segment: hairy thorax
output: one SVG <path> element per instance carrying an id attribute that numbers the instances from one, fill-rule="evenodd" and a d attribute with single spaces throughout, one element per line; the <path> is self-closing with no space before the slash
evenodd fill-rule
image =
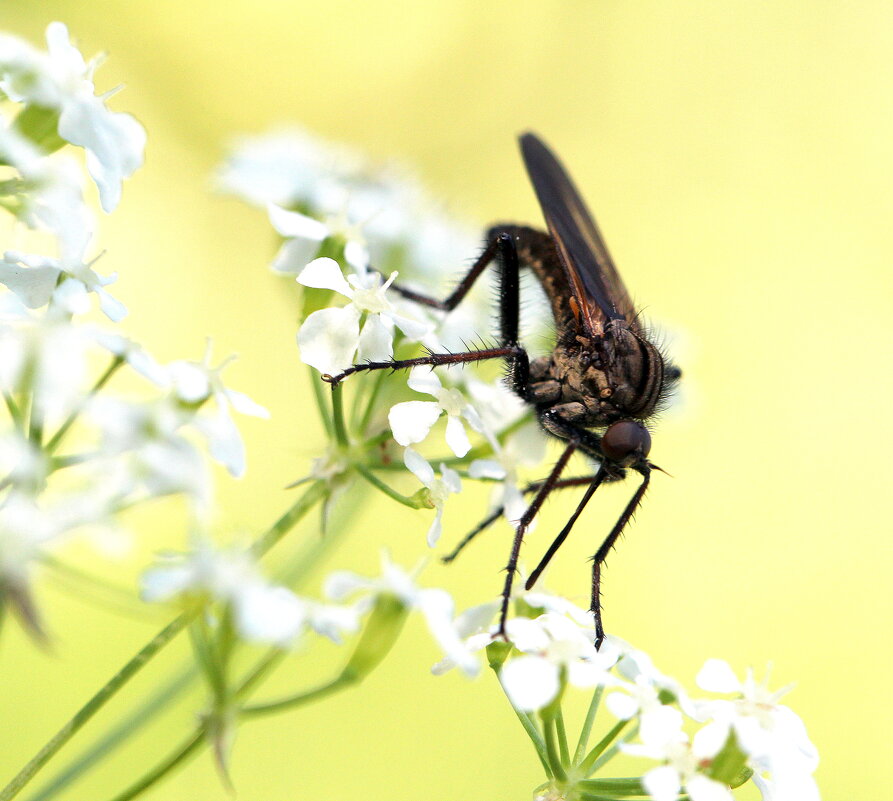
<path id="1" fill-rule="evenodd" d="M 569 422 L 586 427 L 602 427 L 622 419 L 645 419 L 654 412 L 660 398 L 664 379 L 664 362 L 657 348 L 631 330 L 624 320 L 612 320 L 607 324 L 603 337 L 592 339 L 579 335 L 561 337 L 551 355 L 535 359 L 530 366 L 529 400 L 542 410 L 551 409 Z"/>

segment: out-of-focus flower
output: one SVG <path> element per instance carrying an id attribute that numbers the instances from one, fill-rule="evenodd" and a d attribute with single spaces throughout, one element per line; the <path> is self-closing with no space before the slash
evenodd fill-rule
<path id="1" fill-rule="evenodd" d="M 458 389 L 444 387 L 432 369 L 426 366 L 418 366 L 410 371 L 408 385 L 413 390 L 434 396 L 435 401 L 410 401 L 398 403 L 390 409 L 388 418 L 395 440 L 402 445 L 410 445 L 423 441 L 443 412 L 447 413 L 446 442 L 458 457 L 464 457 L 472 447 L 462 422 L 463 417 L 475 431 L 483 431 L 483 424 L 476 410 Z"/>
<path id="2" fill-rule="evenodd" d="M 191 553 L 165 556 L 158 565 L 143 574 L 141 596 L 147 602 L 166 601 L 178 596 L 189 602 L 222 602 L 232 607 L 235 629 L 246 641 L 289 646 L 305 628 L 309 627 L 337 642 L 342 634 L 356 631 L 359 625 L 359 613 L 347 607 L 332 607 L 300 598 L 285 587 L 272 584 L 263 577 L 253 557 L 245 550 L 216 548 L 204 541 Z"/>
<path id="3" fill-rule="evenodd" d="M 392 562 L 383 553 L 381 577 L 367 578 L 348 571 L 341 571 L 331 574 L 325 582 L 325 595 L 339 603 L 356 594 L 361 593 L 360 607 L 371 608 L 374 599 L 380 595 L 391 595 L 408 609 L 420 611 L 424 617 L 432 636 L 453 664 L 457 665 L 469 676 L 476 675 L 480 668 L 479 661 L 464 643 L 458 629 L 459 622 L 454 617 L 454 603 L 448 592 L 440 588 L 421 588 L 416 584 L 415 577 Z"/>
<path id="4" fill-rule="evenodd" d="M 697 736 L 691 742 L 683 730 L 683 715 L 674 707 L 663 705 L 651 712 L 647 720 L 643 718 L 640 724 L 639 737 L 642 744 L 624 744 L 620 747 L 626 753 L 658 760 L 664 764 L 649 770 L 642 776 L 642 784 L 650 796 L 656 801 L 676 801 L 682 788 L 692 801 L 733 801 L 733 796 L 727 786 L 706 776 L 703 771 L 722 745 Z"/>
<path id="5" fill-rule="evenodd" d="M 319 258 L 308 264 L 297 278 L 298 282 L 309 287 L 333 290 L 349 299 L 350 303 L 344 307 L 321 309 L 310 314 L 300 329 L 297 339 L 303 361 L 324 373 L 334 374 L 354 363 L 354 353 L 360 361 L 380 361 L 390 359 L 393 355 L 394 327 L 399 328 L 410 341 L 418 341 L 430 327 L 426 324 L 397 314 L 386 296 L 386 291 L 396 276 L 395 272 L 384 284 L 376 273 L 354 274 L 345 279 L 337 262 L 328 258 Z M 365 315 L 365 321 L 360 329 L 360 321 Z"/>
<path id="6" fill-rule="evenodd" d="M 696 679 L 699 686 L 706 690 L 719 693 L 734 693 L 737 697 L 731 700 L 719 699 L 696 702 L 696 714 L 699 719 L 710 721 L 706 727 L 716 740 L 724 741 L 732 731 L 742 751 L 748 755 L 750 764 L 757 772 L 754 779 L 760 786 L 766 799 L 796 798 L 805 801 L 817 801 L 819 793 L 812 775 L 819 762 L 817 750 L 808 737 L 803 721 L 788 707 L 777 702 L 791 687 L 770 692 L 766 682 L 757 683 L 752 670 L 748 670 L 744 681 L 740 681 L 726 662 L 715 658 L 706 662 Z"/>
<path id="7" fill-rule="evenodd" d="M 383 168 L 372 164 L 355 151 L 318 138 L 303 130 L 292 128 L 240 140 L 218 175 L 218 186 L 268 210 L 274 225 L 289 240 L 275 261 L 279 270 L 294 271 L 314 255 L 313 248 L 322 236 L 334 235 L 349 244 L 348 260 L 356 267 L 397 268 L 405 278 L 426 278 L 463 265 L 479 246 L 478 236 L 466 225 L 448 217 L 410 174 L 392 165 Z M 282 218 L 282 212 L 297 211 L 301 218 Z"/>
<path id="8" fill-rule="evenodd" d="M 99 299 L 101 310 L 114 322 L 120 321 L 126 314 L 126 308 L 103 288 L 114 282 L 118 276 L 114 275 L 104 278 L 92 270 L 92 262 L 86 263 L 83 259 L 83 253 L 65 254 L 58 259 L 15 251 L 6 251 L 0 265 L 0 281 L 12 290 L 28 308 L 37 309 L 52 302 L 58 307 L 72 314 L 86 313 L 90 308 L 88 293 L 95 293 Z"/>
<path id="9" fill-rule="evenodd" d="M 506 622 L 506 637 L 524 655 L 507 661 L 500 670 L 500 680 L 512 704 L 523 711 L 534 711 L 548 705 L 559 693 L 563 673 L 569 683 L 577 687 L 611 686 L 621 683 L 608 672 L 620 656 L 620 651 L 609 638 L 597 652 L 594 647 L 593 625 L 582 626 L 566 616 L 552 612 L 547 612 L 534 619 L 521 617 L 512 618 Z"/>
<path id="10" fill-rule="evenodd" d="M 142 126 L 129 114 L 111 112 L 105 105 L 108 94 L 96 97 L 93 76 L 97 61 L 86 62 L 78 49 L 71 44 L 66 26 L 59 22 L 52 22 L 46 32 L 48 52 L 39 51 L 15 37 L 7 35 L 0 37 L 0 89 L 11 101 L 23 103 L 44 113 L 52 112 L 58 115 L 57 130 L 61 138 L 87 150 L 87 167 L 99 190 L 103 209 L 109 213 L 118 205 L 121 193 L 121 182 L 128 177 L 142 164 L 146 135 Z"/>
<path id="11" fill-rule="evenodd" d="M 534 466 L 540 464 L 545 456 L 545 439 L 538 425 L 532 422 L 512 435 L 503 446 L 492 434 L 488 437 L 494 450 L 494 458 L 474 460 L 469 466 L 469 477 L 474 478 L 485 478 L 495 480 L 499 483 L 493 494 L 492 506 L 503 506 L 503 515 L 509 522 L 516 523 L 523 515 L 528 505 L 524 498 L 519 485 L 518 469 L 525 466 Z M 534 528 L 528 525 L 528 532 Z"/>
<path id="12" fill-rule="evenodd" d="M 430 526 L 426 536 L 427 543 L 431 548 L 435 545 L 441 536 L 442 528 L 442 520 L 445 504 L 450 494 L 455 494 L 461 492 L 461 481 L 458 473 L 441 463 L 440 467 L 441 478 L 437 478 L 431 465 L 419 454 L 410 448 L 406 448 L 404 452 L 404 464 L 429 491 L 430 500 L 436 510 L 435 517 Z"/>
<path id="13" fill-rule="evenodd" d="M 210 455 L 226 467 L 230 474 L 236 477 L 243 476 L 245 469 L 245 449 L 238 430 L 230 415 L 230 407 L 243 414 L 266 419 L 270 416 L 266 409 L 253 401 L 246 394 L 225 387 L 221 378 L 222 369 L 232 360 L 228 358 L 216 367 L 210 365 L 210 341 L 201 363 L 182 360 L 174 362 L 166 367 L 174 395 L 185 404 L 197 408 L 209 400 L 213 401 L 216 410 L 212 416 L 195 418 L 193 424 L 208 439 Z"/>

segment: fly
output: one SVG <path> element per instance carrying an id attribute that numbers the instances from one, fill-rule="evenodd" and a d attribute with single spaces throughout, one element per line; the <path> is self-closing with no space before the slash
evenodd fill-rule
<path id="1" fill-rule="evenodd" d="M 504 358 L 507 366 L 507 381 L 512 390 L 533 408 L 543 430 L 564 443 L 564 450 L 547 477 L 525 488 L 533 498 L 516 527 L 502 594 L 499 634 L 504 636 L 511 591 L 524 535 L 549 494 L 557 488 L 587 486 L 578 506 L 525 583 L 530 590 L 569 533 L 599 485 L 623 479 L 631 469 L 642 479 L 620 516 L 592 558 L 591 611 L 594 617 L 596 649 L 604 639 L 600 599 L 601 567 L 644 496 L 653 470 L 661 469 L 648 460 L 652 440 L 645 422 L 659 410 L 681 374 L 649 337 L 612 260 L 598 228 L 571 179 L 551 150 L 532 132 L 520 136 L 521 154 L 547 224 L 547 231 L 503 223 L 489 229 L 486 248 L 450 296 L 441 301 L 395 285 L 391 287 L 410 300 L 444 311 L 454 310 L 489 264 L 496 263 L 499 278 L 500 324 L 499 346 L 458 353 L 430 354 L 419 358 L 357 364 L 334 376 L 322 376 L 334 387 L 351 374 L 363 371 L 445 365 Z M 519 340 L 519 273 L 522 266 L 532 270 L 541 284 L 550 303 L 558 337 L 551 355 L 531 360 Z M 592 476 L 561 478 L 573 454 L 579 450 L 599 464 Z M 469 541 L 502 514 L 499 509 L 473 530 L 445 560 L 450 562 Z"/>

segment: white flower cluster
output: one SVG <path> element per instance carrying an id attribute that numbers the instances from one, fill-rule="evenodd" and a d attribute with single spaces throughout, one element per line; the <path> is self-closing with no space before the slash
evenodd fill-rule
<path id="1" fill-rule="evenodd" d="M 621 751 L 661 762 L 642 776 L 642 785 L 654 801 L 675 801 L 682 790 L 693 801 L 734 801 L 728 787 L 708 776 L 713 760 L 730 746 L 741 750 L 765 801 L 818 801 L 819 795 L 813 776 L 819 758 L 799 717 L 788 707 L 777 703 L 789 688 L 774 692 L 754 680 L 751 670 L 743 682 L 737 679 L 728 664 L 719 659 L 709 659 L 695 680 L 701 689 L 733 696 L 729 698 L 691 698 L 679 682 L 657 671 L 648 655 L 609 635 L 598 652 L 593 647 L 593 617 L 566 599 L 535 589 L 517 597 L 535 617 L 513 617 L 506 622 L 506 635 L 514 650 L 500 670 L 500 681 L 513 706 L 524 713 L 539 710 L 554 702 L 566 684 L 582 689 L 600 687 L 607 691 L 606 706 L 617 719 L 637 723 L 638 742 L 623 742 Z M 457 629 L 470 653 L 488 646 L 496 637 L 497 625 L 489 625 L 499 606 L 495 603 L 475 608 L 457 618 Z M 434 673 L 442 673 L 454 665 L 449 657 L 434 667 Z M 687 731 L 686 720 L 701 727 L 691 737 Z"/>
<path id="2" fill-rule="evenodd" d="M 354 364 L 394 359 L 396 349 L 416 346 L 439 352 L 468 348 L 459 336 L 489 329 L 489 293 L 484 289 L 448 315 L 406 301 L 391 288 L 395 280 L 407 288 L 420 279 L 430 293 L 443 291 L 430 280 L 432 273 L 459 269 L 478 251 L 480 241 L 443 215 L 412 179 L 395 169 L 376 169 L 354 152 L 333 146 L 294 129 L 242 141 L 219 174 L 219 186 L 267 209 L 273 227 L 285 240 L 271 267 L 292 276 L 308 290 L 328 292 L 302 322 L 297 337 L 302 361 L 324 374 L 334 374 Z M 500 484 L 493 499 L 509 520 L 517 521 L 524 509 L 517 468 L 536 465 L 545 455 L 544 438 L 533 424 L 504 443 L 502 432 L 525 414 L 525 406 L 497 379 L 485 382 L 459 369 L 450 375 L 458 380 L 446 386 L 438 373 L 426 366 L 409 371 L 405 386 L 434 400 L 404 400 L 382 407 L 378 419 L 386 417 L 395 441 L 405 448 L 404 463 L 428 491 L 436 515 L 426 537 L 431 546 L 438 541 L 446 499 L 462 490 L 458 472 L 441 463 L 440 476 L 416 448 L 428 440 L 439 419 L 445 418 L 445 444 L 460 460 L 472 451 L 469 428 L 493 454 L 470 462 L 468 476 Z M 380 394 L 382 404 L 395 394 L 393 388 Z"/>
<path id="3" fill-rule="evenodd" d="M 9 418 L 0 430 L 0 604 L 9 603 L 35 632 L 40 626 L 29 588 L 33 567 L 49 549 L 73 533 L 100 532 L 109 543 L 108 533 L 121 533 L 117 513 L 146 500 L 171 493 L 185 493 L 201 518 L 209 509 L 210 488 L 208 464 L 199 443 L 204 440 L 210 455 L 236 476 L 244 472 L 244 449 L 229 410 L 265 417 L 266 412 L 243 395 L 223 386 L 219 367 L 181 360 L 162 367 L 126 337 L 79 322 L 76 316 L 90 311 L 93 298 L 111 322 L 121 321 L 127 309 L 105 289 L 115 278 L 99 276 L 87 256 L 94 233 L 94 218 L 83 198 L 85 175 L 66 145 L 81 147 L 105 211 L 114 210 L 120 199 L 122 182 L 142 164 L 146 132 L 132 116 L 108 110 L 105 96 L 94 95 L 93 73 L 96 62 L 86 63 L 60 22 L 47 28 L 48 51 L 42 51 L 15 37 L 0 33 L 0 206 L 10 212 L 15 239 L 43 246 L 49 238 L 49 251 L 5 250 L 0 262 L 0 356 L 0 386 Z M 104 384 L 122 367 L 150 381 L 141 400 L 111 396 Z"/>

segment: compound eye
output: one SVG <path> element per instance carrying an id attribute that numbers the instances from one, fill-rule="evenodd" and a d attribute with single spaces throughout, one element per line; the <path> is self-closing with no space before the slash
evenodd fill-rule
<path id="1" fill-rule="evenodd" d="M 620 421 L 609 426 L 601 440 L 601 447 L 605 456 L 612 461 L 622 463 L 629 460 L 631 456 L 647 457 L 651 447 L 651 438 L 649 433 L 642 424 L 632 421 Z"/>

